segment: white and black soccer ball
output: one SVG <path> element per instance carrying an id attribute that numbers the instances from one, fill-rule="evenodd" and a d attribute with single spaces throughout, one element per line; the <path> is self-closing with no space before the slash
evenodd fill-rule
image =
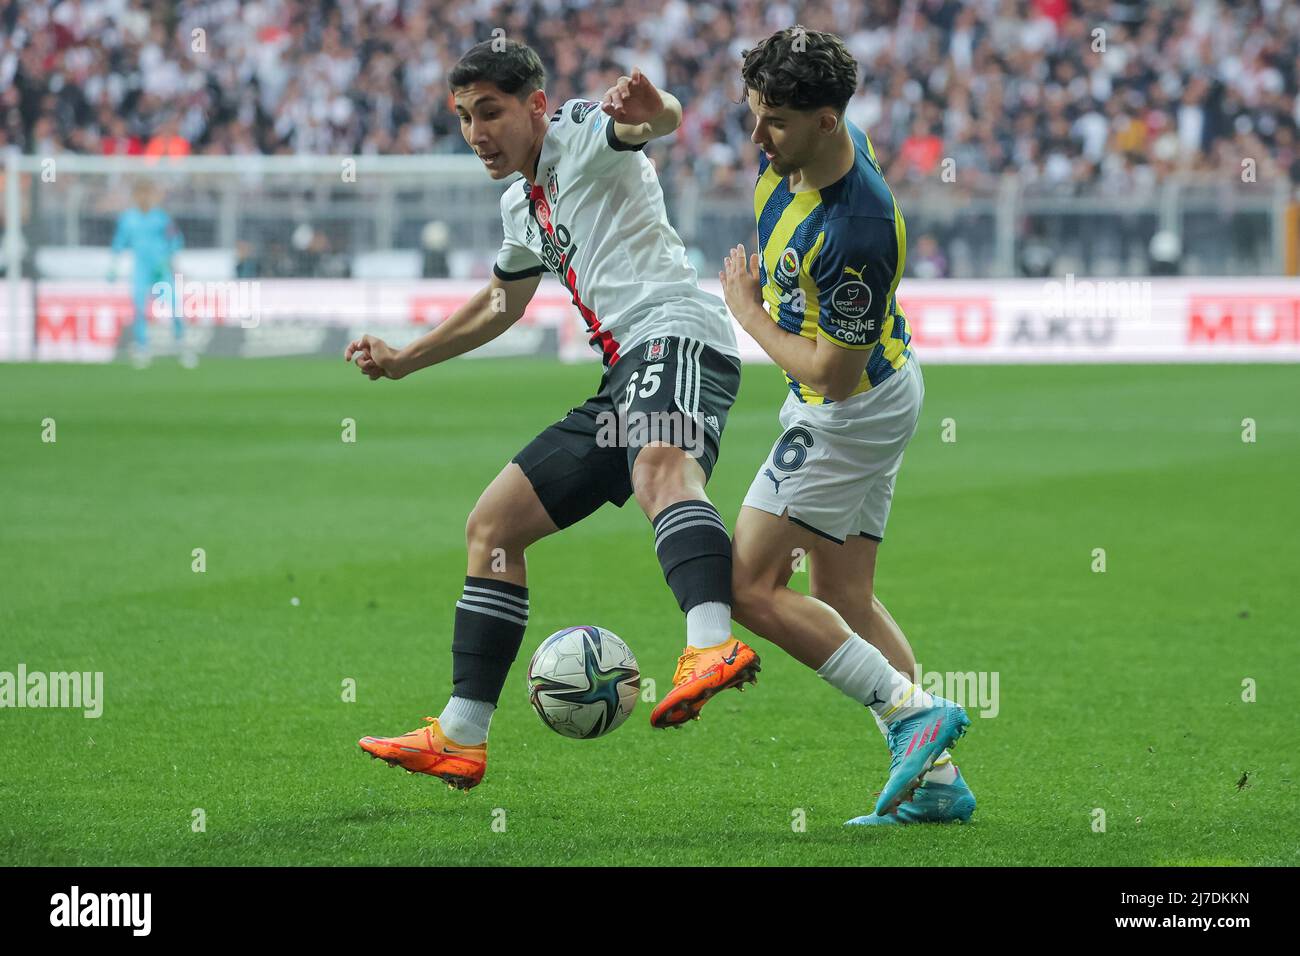
<path id="1" fill-rule="evenodd" d="M 639 669 L 634 655 L 626 643 L 611 631 L 596 626 L 577 626 L 564 629 L 548 637 L 534 653 L 528 668 L 529 699 L 546 726 L 565 736 L 580 739 L 591 739 L 612 731 L 625 721 L 635 706 L 639 691 Z"/>

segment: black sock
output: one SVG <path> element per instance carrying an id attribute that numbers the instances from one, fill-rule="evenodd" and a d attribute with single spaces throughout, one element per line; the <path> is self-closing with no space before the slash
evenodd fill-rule
<path id="1" fill-rule="evenodd" d="M 462 698 L 497 703 L 508 673 L 521 645 L 528 618 L 528 587 L 493 579 L 467 576 L 463 593 L 456 606 L 453 642 L 453 695 Z"/>
<path id="2" fill-rule="evenodd" d="M 655 532 L 655 548 L 667 582 L 684 612 L 704 602 L 719 602 L 729 606 L 732 601 L 731 578 L 732 573 L 731 540 L 724 523 L 711 503 L 705 500 L 691 500 L 676 503 L 665 508 L 652 521 Z"/>

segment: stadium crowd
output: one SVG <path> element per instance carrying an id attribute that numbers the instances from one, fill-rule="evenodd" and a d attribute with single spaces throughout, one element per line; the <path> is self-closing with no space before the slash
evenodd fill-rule
<path id="1" fill-rule="evenodd" d="M 740 52 L 753 40 L 795 22 L 843 35 L 864 69 L 848 116 L 870 132 L 897 187 L 941 175 L 945 158 L 967 186 L 984 187 L 1006 173 L 1057 192 L 1076 193 L 1092 187 L 1120 195 L 1177 168 L 1199 173 L 1239 169 L 1242 156 L 1257 159 L 1260 177 L 1275 171 L 1300 181 L 1298 66 L 1300 62 L 1300 5 L 1283 0 L 985 0 L 665 1 L 651 17 L 633 0 L 318 0 L 187 0 L 149 5 L 137 0 L 4 0 L 0 7 L 0 142 L 38 153 L 420 153 L 464 150 L 446 88 L 446 74 L 464 49 L 498 28 L 537 47 L 548 67 L 551 97 L 596 96 L 633 63 L 680 97 L 685 107 L 684 128 L 657 160 L 713 192 L 743 189 L 752 170 L 746 109 L 738 104 Z"/>
<path id="2" fill-rule="evenodd" d="M 1023 195 L 1100 197 L 1114 204 L 1152 191 L 1169 174 L 1225 189 L 1243 180 L 1300 182 L 1300 3 L 1288 0 L 663 0 L 652 12 L 626 0 L 0 0 L 0 144 L 44 156 L 67 151 L 92 154 L 412 154 L 465 152 L 445 78 L 461 53 L 475 42 L 503 34 L 537 47 L 548 70 L 547 92 L 554 104 L 576 96 L 596 97 L 633 64 L 683 101 L 685 122 L 674 138 L 650 146 L 672 209 L 706 196 L 731 204 L 748 199 L 756 158 L 738 74 L 743 49 L 793 22 L 842 35 L 863 68 L 847 115 L 870 133 L 891 185 L 908 203 L 938 181 L 948 208 L 959 208 L 962 195 L 993 197 L 1009 179 Z M 972 250 L 988 252 L 988 224 L 977 219 L 927 222 L 920 216 L 907 270 L 918 276 L 974 273 Z M 1111 258 L 1131 263 L 1153 227 L 1133 216 L 1113 215 L 1081 238 L 1073 220 L 1018 223 L 1022 275 L 1051 267 L 1027 251 L 1092 240 L 1119 243 Z M 1234 236 L 1231 255 L 1251 262 L 1259 257 L 1256 222 L 1212 215 L 1201 224 L 1201 245 Z M 293 275 L 305 268 L 282 244 L 249 251 L 240 268 Z"/>

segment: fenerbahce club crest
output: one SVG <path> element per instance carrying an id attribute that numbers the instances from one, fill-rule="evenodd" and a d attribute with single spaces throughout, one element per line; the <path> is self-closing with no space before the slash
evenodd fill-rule
<path id="1" fill-rule="evenodd" d="M 779 277 L 788 280 L 793 280 L 798 273 L 800 263 L 797 251 L 792 247 L 787 247 L 783 252 L 778 264 L 777 271 Z"/>

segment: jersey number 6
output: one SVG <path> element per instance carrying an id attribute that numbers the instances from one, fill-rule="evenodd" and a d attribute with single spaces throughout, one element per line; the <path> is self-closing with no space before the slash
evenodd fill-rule
<path id="1" fill-rule="evenodd" d="M 805 428 L 796 425 L 785 433 L 775 447 L 772 454 L 773 463 L 780 470 L 786 472 L 796 471 L 804 462 L 808 451 L 814 444 L 811 433 Z"/>

